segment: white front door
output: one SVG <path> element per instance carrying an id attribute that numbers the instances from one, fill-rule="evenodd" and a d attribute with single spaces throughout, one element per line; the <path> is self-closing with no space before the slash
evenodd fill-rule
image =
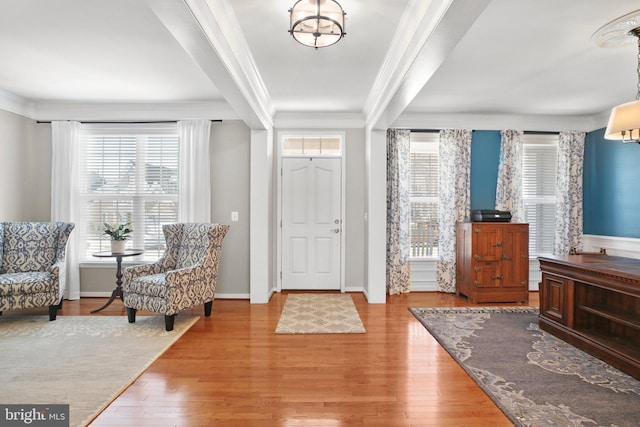
<path id="1" fill-rule="evenodd" d="M 312 157 L 302 158 L 290 158 L 284 157 L 282 161 L 282 289 L 297 290 L 340 290 L 341 263 L 341 159 Z"/>

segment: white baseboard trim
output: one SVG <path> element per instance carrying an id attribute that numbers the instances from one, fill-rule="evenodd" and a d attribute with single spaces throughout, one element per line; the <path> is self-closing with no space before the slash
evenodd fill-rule
<path id="1" fill-rule="evenodd" d="M 214 302 L 216 298 L 217 299 L 245 299 L 249 300 L 250 298 L 250 294 L 248 293 L 237 293 L 239 294 L 233 293 L 215 293 Z"/>
<path id="2" fill-rule="evenodd" d="M 251 295 L 241 293 L 237 294 L 231 293 L 216 293 L 214 299 L 249 299 Z M 80 295 L 81 298 L 85 297 L 86 298 L 109 297 L 111 296 L 112 291 L 107 292 L 81 292 Z"/>
<path id="3" fill-rule="evenodd" d="M 356 285 L 352 285 L 350 286 L 346 286 L 345 288 L 345 292 L 351 293 L 352 292 L 360 292 L 364 293 L 364 286 L 362 285 L 358 286 Z"/>
<path id="4" fill-rule="evenodd" d="M 608 255 L 619 256 L 633 258 L 640 258 L 640 239 L 636 238 L 617 237 L 613 236 L 591 235 L 583 235 L 583 251 L 598 252 L 602 248 L 606 249 Z"/>
<path id="5" fill-rule="evenodd" d="M 365 289 L 364 286 L 362 292 L 366 300 L 369 301 L 369 295 L 367 291 L 367 289 Z"/>
<path id="6" fill-rule="evenodd" d="M 110 292 L 80 292 L 80 296 L 81 298 L 86 297 L 86 298 L 103 297 L 110 297 L 112 293 L 112 291 L 108 291 Z"/>

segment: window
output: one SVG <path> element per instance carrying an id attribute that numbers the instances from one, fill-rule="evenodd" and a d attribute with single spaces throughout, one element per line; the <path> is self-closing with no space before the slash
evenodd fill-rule
<path id="1" fill-rule="evenodd" d="M 338 135 L 329 135 L 302 134 L 298 135 L 287 135 L 281 137 L 282 150 L 281 152 L 282 156 L 323 156 L 340 157 L 342 153 L 342 136 Z"/>
<path id="2" fill-rule="evenodd" d="M 529 249 L 530 256 L 552 254 L 555 228 L 555 210 L 556 200 L 555 196 L 557 168 L 558 134 L 524 134 L 523 155 L 522 188 L 524 208 L 525 222 L 529 223 L 530 230 Z"/>
<path id="3" fill-rule="evenodd" d="M 113 223 L 132 221 L 134 230 L 129 247 L 145 249 L 144 259 L 155 260 L 164 252 L 165 242 L 161 227 L 165 224 L 178 222 L 178 170 L 179 138 L 176 124 L 161 125 L 130 126 L 82 125 L 81 144 L 83 148 L 80 190 L 80 223 L 78 227 L 82 244 L 80 251 L 81 261 L 97 261 L 90 254 L 110 249 L 109 237 L 103 233 L 104 222 Z"/>
<path id="4" fill-rule="evenodd" d="M 438 228 L 439 164 L 438 145 L 439 133 L 412 132 L 410 139 L 410 187 L 411 221 L 410 233 L 411 239 L 411 258 L 419 258 L 436 257 L 438 253 Z"/>

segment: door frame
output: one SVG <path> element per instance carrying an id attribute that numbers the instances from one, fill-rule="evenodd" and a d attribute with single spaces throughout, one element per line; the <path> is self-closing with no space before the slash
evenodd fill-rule
<path id="1" fill-rule="evenodd" d="M 346 220 L 346 174 L 346 149 L 345 151 L 346 142 L 345 131 L 308 131 L 277 131 L 277 162 L 276 207 L 277 211 L 276 220 L 276 266 L 276 292 L 282 292 L 282 178 L 282 153 L 283 139 L 290 136 L 321 137 L 338 136 L 341 140 L 341 156 L 311 156 L 307 155 L 293 156 L 286 156 L 299 158 L 320 157 L 341 158 L 341 189 L 340 212 L 341 218 L 340 249 L 340 292 L 345 293 L 346 289 L 345 276 L 345 262 L 346 258 L 345 254 L 347 221 Z"/>

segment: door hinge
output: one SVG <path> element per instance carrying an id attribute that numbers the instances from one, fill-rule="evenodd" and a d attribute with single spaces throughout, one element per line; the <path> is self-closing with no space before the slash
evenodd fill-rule
<path id="1" fill-rule="evenodd" d="M 282 279 L 283 275 L 281 270 L 280 273 L 280 279 Z"/>

